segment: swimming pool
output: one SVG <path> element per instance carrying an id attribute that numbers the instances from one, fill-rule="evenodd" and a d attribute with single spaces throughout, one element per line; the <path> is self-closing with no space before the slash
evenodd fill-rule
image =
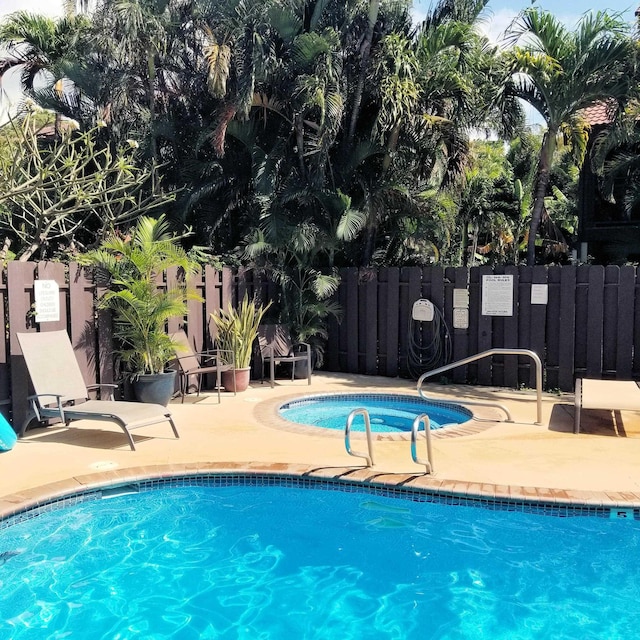
<path id="1" fill-rule="evenodd" d="M 3 593 L 0 637 L 21 640 L 33 638 L 146 639 L 184 638 L 333 640 L 518 639 L 633 638 L 640 622 L 640 522 L 632 517 L 612 520 L 604 508 L 579 511 L 537 505 L 488 503 L 490 510 L 469 499 L 378 489 L 335 481 L 316 484 L 308 479 L 224 477 L 155 481 L 127 487 L 89 495 L 88 500 L 48 510 L 0 529 L 0 585 Z"/>
<path id="2" fill-rule="evenodd" d="M 456 403 L 427 401 L 417 396 L 377 393 L 357 393 L 355 394 L 329 394 L 303 397 L 287 402 L 280 406 L 280 415 L 286 420 L 294 423 L 344 431 L 348 415 L 355 409 L 365 408 L 369 413 L 372 432 L 383 433 L 410 433 L 414 419 L 424 413 L 428 414 L 432 431 L 448 425 L 465 423 L 474 417 L 472 412 Z M 365 431 L 364 418 L 358 417 L 353 421 L 352 431 Z"/>

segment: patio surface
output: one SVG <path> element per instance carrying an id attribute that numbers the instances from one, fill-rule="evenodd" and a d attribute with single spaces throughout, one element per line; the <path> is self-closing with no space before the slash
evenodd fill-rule
<path id="1" fill-rule="evenodd" d="M 315 373 L 311 387 L 304 381 L 279 380 L 276 388 L 253 382 L 249 389 L 235 396 L 224 393 L 220 405 L 215 394 L 189 395 L 183 404 L 175 400 L 171 406 L 181 438 L 174 439 L 167 422 L 133 431 L 137 451 L 131 451 L 120 428 L 108 422 L 78 421 L 73 428 L 30 429 L 11 451 L 0 454 L 0 516 L 88 486 L 174 474 L 226 470 L 256 472 L 305 474 L 325 478 L 337 477 L 380 483 L 426 487 L 453 494 L 601 505 L 640 506 L 640 413 L 583 410 L 582 433 L 573 435 L 573 394 L 544 394 L 542 424 L 536 424 L 535 391 L 479 387 L 427 384 L 424 391 L 435 400 L 490 400 L 507 406 L 516 422 L 501 422 L 502 414 L 495 409 L 473 409 L 479 419 L 459 429 L 441 431 L 433 440 L 434 474 L 425 476 L 425 468 L 412 462 L 407 436 L 378 437 L 375 442 L 375 466 L 367 469 L 363 460 L 346 454 L 342 433 L 293 425 L 277 416 L 277 406 L 289 399 L 315 393 L 393 391 L 416 395 L 414 381 L 345 374 Z M 367 450 L 363 434 L 354 434 L 353 447 L 361 451 Z M 419 457 L 427 457 L 424 442 L 419 442 Z"/>

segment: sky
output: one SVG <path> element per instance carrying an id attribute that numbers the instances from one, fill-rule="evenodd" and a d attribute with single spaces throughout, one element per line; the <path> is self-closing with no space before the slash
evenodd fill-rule
<path id="1" fill-rule="evenodd" d="M 640 4 L 640 0 L 593 0 L 585 2 L 584 0 L 535 0 L 534 5 L 551 12 L 568 24 L 574 24 L 578 17 L 590 9 L 597 10 L 606 10 L 613 13 L 621 13 L 625 19 L 631 22 L 634 18 L 634 11 Z M 532 4 L 532 0 L 490 0 L 486 13 L 487 20 L 486 25 L 487 32 L 497 39 L 504 31 L 518 12 Z M 25 10 L 40 13 L 54 17 L 62 15 L 62 0 L 6 0 L 0 0 L 0 16 L 18 10 Z M 414 12 L 417 18 L 425 14 L 432 3 L 431 0 L 414 0 Z"/>

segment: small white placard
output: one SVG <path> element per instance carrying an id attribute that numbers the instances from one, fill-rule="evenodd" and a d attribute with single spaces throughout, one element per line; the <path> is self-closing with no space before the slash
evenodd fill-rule
<path id="1" fill-rule="evenodd" d="M 459 309 L 465 308 L 469 309 L 469 291 L 466 289 L 453 289 L 453 307 Z"/>
<path id="2" fill-rule="evenodd" d="M 35 309 L 35 318 L 36 322 L 56 322 L 60 320 L 60 309 L 59 288 L 57 283 L 52 280 L 36 280 L 34 283 Z"/>
<path id="3" fill-rule="evenodd" d="M 453 308 L 453 329 L 469 329 L 469 312 L 468 308 Z"/>
<path id="4" fill-rule="evenodd" d="M 482 315 L 495 316 L 513 316 L 513 275 L 484 275 L 482 285 Z"/>
<path id="5" fill-rule="evenodd" d="M 548 284 L 531 284 L 531 304 L 537 304 L 546 305 L 548 302 Z"/>

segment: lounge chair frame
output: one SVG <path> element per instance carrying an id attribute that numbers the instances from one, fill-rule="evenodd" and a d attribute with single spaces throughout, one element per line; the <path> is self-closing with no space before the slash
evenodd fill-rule
<path id="1" fill-rule="evenodd" d="M 24 435 L 29 423 L 35 419 L 39 422 L 50 419 L 59 420 L 67 426 L 74 420 L 89 419 L 114 422 L 122 429 L 126 436 L 131 450 L 135 451 L 135 445 L 130 432 L 135 429 L 165 421 L 169 422 L 175 437 L 180 438 L 170 411 L 162 405 L 113 400 L 113 392 L 117 385 L 111 384 L 95 384 L 87 386 L 85 382 L 66 330 L 44 332 L 17 333 L 17 338 L 23 354 L 35 393 L 29 396 L 30 409 L 20 428 L 19 435 Z M 108 399 L 93 400 L 89 398 L 89 391 L 104 389 Z"/>

